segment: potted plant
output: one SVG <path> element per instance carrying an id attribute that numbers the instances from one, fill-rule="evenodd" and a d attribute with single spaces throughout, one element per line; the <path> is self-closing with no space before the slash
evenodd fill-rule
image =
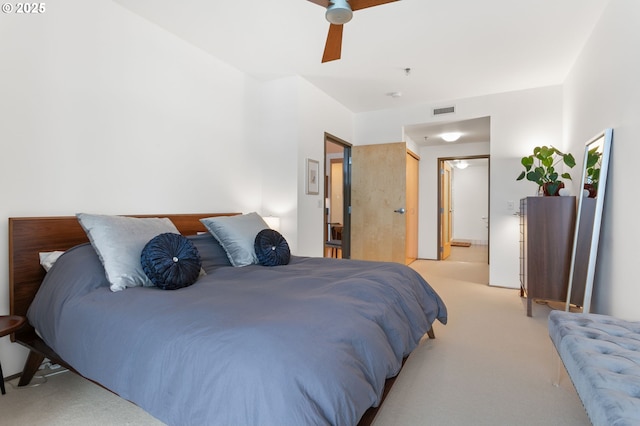
<path id="1" fill-rule="evenodd" d="M 526 156 L 521 159 L 521 163 L 525 169 L 518 177 L 517 180 L 521 180 L 525 178 L 530 181 L 537 183 L 539 187 L 543 190 L 544 195 L 559 196 L 559 190 L 564 187 L 564 183 L 560 178 L 571 180 L 570 174 L 566 171 L 560 175 L 556 169 L 557 164 L 563 162 L 568 168 L 573 168 L 576 164 L 575 159 L 571 153 L 566 154 L 552 146 L 539 146 L 534 148 L 533 154 Z"/>
<path id="2" fill-rule="evenodd" d="M 599 147 L 598 146 L 591 149 L 587 152 L 587 161 L 585 166 L 586 170 L 586 176 L 584 185 L 584 189 L 589 191 L 589 198 L 595 198 L 597 194 L 598 187 L 600 175 L 601 163 L 601 152 L 598 151 Z"/>

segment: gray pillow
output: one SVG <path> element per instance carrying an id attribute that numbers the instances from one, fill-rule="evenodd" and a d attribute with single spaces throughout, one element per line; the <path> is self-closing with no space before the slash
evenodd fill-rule
<path id="1" fill-rule="evenodd" d="M 143 271 L 140 260 L 142 249 L 153 238 L 162 233 L 180 233 L 169 218 L 140 218 L 79 213 L 76 216 L 87 235 L 102 263 L 112 291 L 120 291 L 128 287 L 145 286 L 154 286 Z"/>
<path id="2" fill-rule="evenodd" d="M 208 232 L 197 235 L 191 235 L 187 237 L 196 247 L 201 257 L 202 263 L 202 267 L 207 273 L 212 271 L 219 267 L 226 266 L 232 266 L 226 253 L 218 241 Z"/>
<path id="3" fill-rule="evenodd" d="M 225 251 L 232 265 L 236 267 L 245 266 L 258 263 L 258 259 L 255 252 L 254 245 L 256 236 L 260 231 L 269 227 L 261 217 L 257 213 L 253 212 L 244 215 L 228 216 L 205 218 L 200 220 L 208 230 L 218 241 Z"/>

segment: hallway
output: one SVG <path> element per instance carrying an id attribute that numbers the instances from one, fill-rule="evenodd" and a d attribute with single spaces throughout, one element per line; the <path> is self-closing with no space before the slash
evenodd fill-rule
<path id="1" fill-rule="evenodd" d="M 470 247 L 466 247 L 452 246 L 450 256 L 443 261 L 450 262 L 448 261 L 459 262 L 471 262 L 488 263 L 488 245 L 476 245 L 472 244 Z"/>

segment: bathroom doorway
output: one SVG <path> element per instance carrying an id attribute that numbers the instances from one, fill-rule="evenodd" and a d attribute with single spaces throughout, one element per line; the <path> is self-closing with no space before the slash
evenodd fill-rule
<path id="1" fill-rule="evenodd" d="M 325 132 L 324 193 L 324 221 L 323 225 L 325 246 L 324 251 L 324 257 L 350 258 L 350 212 L 351 202 L 350 198 L 351 192 L 351 144 Z"/>

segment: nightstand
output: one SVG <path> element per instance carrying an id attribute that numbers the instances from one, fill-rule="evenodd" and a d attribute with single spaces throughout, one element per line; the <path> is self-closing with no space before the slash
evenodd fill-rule
<path id="1" fill-rule="evenodd" d="M 22 316 L 12 315 L 7 316 L 0 316 L 0 338 L 10 334 L 20 329 L 26 322 L 26 318 Z M 4 383 L 4 379 L 0 361 L 0 390 L 2 395 L 6 394 Z"/>

